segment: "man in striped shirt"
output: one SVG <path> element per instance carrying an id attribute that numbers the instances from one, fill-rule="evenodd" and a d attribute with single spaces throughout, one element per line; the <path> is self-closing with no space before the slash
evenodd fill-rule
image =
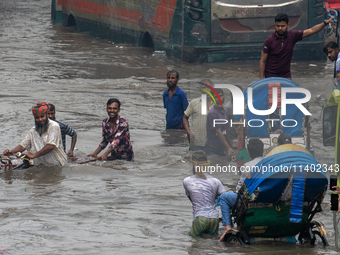
<path id="1" fill-rule="evenodd" d="M 71 137 L 72 138 L 71 142 L 71 146 L 70 149 L 67 154 L 68 157 L 73 157 L 73 153 L 77 139 L 77 135 L 76 131 L 71 128 L 66 124 L 58 121 L 55 118 L 55 107 L 53 104 L 49 104 L 49 108 L 47 112 L 47 114 L 48 118 L 58 123 L 60 127 L 62 139 L 62 143 L 64 148 L 65 153 L 66 151 L 66 140 L 65 136 L 67 135 Z"/>

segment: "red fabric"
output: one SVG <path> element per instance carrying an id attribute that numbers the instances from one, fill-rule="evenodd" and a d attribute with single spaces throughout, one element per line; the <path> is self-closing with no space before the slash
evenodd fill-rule
<path id="1" fill-rule="evenodd" d="M 40 117 L 46 114 L 49 107 L 49 105 L 47 103 L 43 102 L 39 102 L 39 103 L 35 105 L 37 106 L 32 106 L 32 111 L 34 116 L 36 117 Z"/>

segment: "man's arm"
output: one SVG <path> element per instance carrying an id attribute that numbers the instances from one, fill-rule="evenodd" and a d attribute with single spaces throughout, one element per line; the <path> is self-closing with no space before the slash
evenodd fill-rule
<path id="1" fill-rule="evenodd" d="M 264 53 L 262 50 L 261 54 L 261 58 L 259 68 L 259 75 L 260 79 L 264 79 L 265 77 L 265 68 L 268 55 L 268 53 Z"/>
<path id="2" fill-rule="evenodd" d="M 55 148 L 55 145 L 53 144 L 46 144 L 41 150 L 33 154 L 30 152 L 29 151 L 24 154 L 29 157 L 31 159 L 37 158 L 42 156 L 50 152 L 51 151 Z"/>
<path id="3" fill-rule="evenodd" d="M 227 154 L 228 158 L 229 156 L 232 152 L 233 151 L 232 148 L 231 148 L 226 140 L 226 139 L 220 128 L 216 128 L 216 133 L 218 137 L 224 146 L 227 150 Z"/>
<path id="4" fill-rule="evenodd" d="M 12 155 L 18 152 L 22 152 L 26 149 L 21 145 L 16 146 L 14 149 L 11 150 L 7 149 L 3 152 L 3 155 L 7 156 Z"/>
<path id="5" fill-rule="evenodd" d="M 73 157 L 73 153 L 77 139 L 77 135 L 76 131 L 71 128 L 66 124 L 62 123 L 59 123 L 59 124 L 61 128 L 63 124 L 63 134 L 66 135 L 70 136 L 72 138 L 71 142 L 71 146 L 69 152 L 68 150 L 67 156 L 72 157 Z M 65 150 L 67 149 L 65 148 L 64 148 Z"/>
<path id="6" fill-rule="evenodd" d="M 302 38 L 304 38 L 312 35 L 319 32 L 323 29 L 324 29 L 325 26 L 330 23 L 334 23 L 334 16 L 332 16 L 332 17 L 324 22 L 328 23 L 326 24 L 323 22 L 309 29 L 303 31 L 303 35 Z"/>
<path id="7" fill-rule="evenodd" d="M 183 117 L 182 121 L 183 125 L 184 128 L 187 134 L 188 141 L 190 142 L 190 138 L 192 138 L 191 136 L 189 123 L 188 119 L 190 118 L 184 114 Z"/>
<path id="8" fill-rule="evenodd" d="M 77 135 L 73 137 L 72 137 L 70 150 L 69 150 L 67 154 L 69 157 L 73 157 L 73 153 L 77 139 Z"/>

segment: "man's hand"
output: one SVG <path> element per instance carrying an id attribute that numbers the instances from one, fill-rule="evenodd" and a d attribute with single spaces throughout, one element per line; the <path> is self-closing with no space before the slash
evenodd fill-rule
<path id="1" fill-rule="evenodd" d="M 6 149 L 3 153 L 3 155 L 8 156 L 13 155 L 12 151 L 10 149 Z"/>
<path id="2" fill-rule="evenodd" d="M 74 151 L 70 149 L 67 154 L 68 157 L 73 157 L 74 156 L 73 152 Z"/>
<path id="3" fill-rule="evenodd" d="M 234 150 L 230 147 L 227 152 L 227 154 L 226 154 L 228 158 L 229 158 L 231 154 L 236 154 Z"/>
<path id="4" fill-rule="evenodd" d="M 36 158 L 33 156 L 35 155 L 28 151 L 25 153 L 23 154 L 25 155 L 29 158 L 32 159 Z"/>
<path id="5" fill-rule="evenodd" d="M 101 156 L 97 157 L 98 160 L 102 160 L 103 161 L 107 160 L 107 156 L 104 154 Z"/>
<path id="6" fill-rule="evenodd" d="M 340 194 L 340 187 L 338 186 L 333 186 L 332 188 L 334 189 L 335 188 L 334 192 L 337 194 Z"/>
<path id="7" fill-rule="evenodd" d="M 194 134 L 190 132 L 191 133 L 187 133 L 187 137 L 190 144 L 191 143 L 193 146 L 195 142 L 195 140 L 196 139 L 194 135 Z"/>
<path id="8" fill-rule="evenodd" d="M 326 19 L 326 23 L 330 24 L 328 23 L 334 23 L 335 21 L 334 20 L 334 16 L 331 16 L 331 18 L 327 20 Z"/>

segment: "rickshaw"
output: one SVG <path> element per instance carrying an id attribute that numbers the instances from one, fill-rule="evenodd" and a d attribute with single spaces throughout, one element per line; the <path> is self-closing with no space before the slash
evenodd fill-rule
<path id="1" fill-rule="evenodd" d="M 254 138 L 259 138 L 264 144 L 264 148 L 265 152 L 276 146 L 277 140 L 280 134 L 281 133 L 275 132 L 278 129 L 292 137 L 292 143 L 300 145 L 305 148 L 313 154 L 313 150 L 310 139 L 310 131 L 309 116 L 305 116 L 302 112 L 296 105 L 288 104 L 286 108 L 286 115 L 281 115 L 281 87 L 288 87 L 296 88 L 300 87 L 296 83 L 289 79 L 274 77 L 260 80 L 253 83 L 244 91 L 245 105 L 245 115 L 243 121 L 247 124 L 245 128 L 241 125 L 237 125 L 238 139 L 238 150 L 239 152 L 236 157 L 239 166 L 250 160 L 250 159 L 246 149 L 249 139 Z M 255 115 L 250 111 L 247 100 L 248 90 L 251 86 L 253 90 L 253 105 L 256 110 L 266 110 L 271 107 L 273 99 L 273 88 L 277 88 L 278 96 L 277 110 L 272 115 Z M 305 95 L 301 93 L 287 93 L 287 99 L 299 99 L 304 98 Z M 256 123 L 265 123 L 260 127 L 250 127 L 249 121 L 256 120 Z M 237 120 L 240 120 L 242 116 L 238 116 Z M 303 104 L 307 109 L 309 105 Z M 275 119 L 279 119 L 279 121 L 270 121 Z M 285 125 L 281 126 L 283 122 Z M 290 121 L 295 120 L 296 122 Z"/>
<path id="2" fill-rule="evenodd" d="M 275 148 L 262 160 L 257 165 L 250 173 L 250 178 L 245 180 L 244 184 L 239 191 L 237 199 L 232 209 L 231 215 L 234 223 L 237 223 L 237 229 L 230 229 L 226 234 L 224 238 L 224 242 L 238 242 L 243 246 L 251 243 L 251 239 L 262 237 L 260 238 L 290 239 L 290 242 L 295 242 L 295 236 L 299 234 L 298 239 L 300 243 L 309 242 L 314 245 L 318 236 L 325 246 L 329 246 L 326 238 L 327 230 L 321 222 L 313 221 L 315 214 L 322 211 L 321 205 L 327 189 L 328 181 L 324 170 L 318 163 L 308 150 L 299 145 L 291 144 L 284 144 Z"/>
<path id="3" fill-rule="evenodd" d="M 273 96 L 273 88 L 276 87 L 278 91 L 278 101 L 277 110 L 270 116 L 261 116 L 253 114 L 245 101 L 245 115 L 243 121 L 249 124 L 242 129 L 238 127 L 238 147 L 239 151 L 237 155 L 238 165 L 242 165 L 250 159 L 246 149 L 249 139 L 258 138 L 264 143 L 265 156 L 250 173 L 250 178 L 245 180 L 244 184 L 238 192 L 238 197 L 231 214 L 234 223 L 238 227 L 230 229 L 224 237 L 224 242 L 237 242 L 242 245 L 249 244 L 256 238 L 272 238 L 296 242 L 295 237 L 299 233 L 298 239 L 300 243 L 309 242 L 314 245 L 318 236 L 324 245 L 329 246 L 326 238 L 327 230 L 321 222 L 313 220 L 315 214 L 322 211 L 321 205 L 327 189 L 328 181 L 324 170 L 317 162 L 313 155 L 313 151 L 310 140 L 310 133 L 309 116 L 305 116 L 296 105 L 287 105 L 286 115 L 281 115 L 280 108 L 280 92 L 282 87 L 299 87 L 291 79 L 276 78 L 267 78 L 253 83 L 245 90 L 244 95 L 247 100 L 248 88 L 252 87 L 254 109 L 267 110 L 272 106 Z M 277 139 L 280 134 L 274 130 L 279 129 L 292 137 L 292 144 L 277 145 Z M 295 120 L 294 125 L 282 125 L 273 128 L 272 122 L 265 121 L 272 118 L 279 119 L 281 124 L 286 121 Z M 301 93 L 287 93 L 287 99 L 300 99 L 306 96 Z M 248 121 L 252 119 L 260 120 L 267 125 L 251 127 Z"/>

